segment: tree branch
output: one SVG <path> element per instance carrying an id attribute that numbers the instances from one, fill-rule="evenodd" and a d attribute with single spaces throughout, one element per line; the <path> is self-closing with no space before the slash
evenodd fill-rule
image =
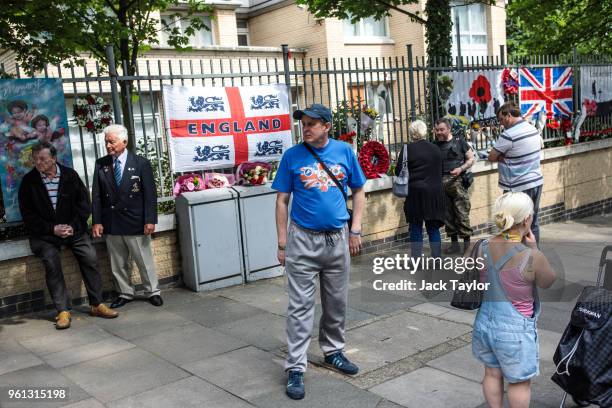
<path id="1" fill-rule="evenodd" d="M 118 10 L 116 9 L 115 9 L 114 5 L 113 5 L 111 0 L 105 0 L 105 2 L 107 5 L 115 14 L 116 15 L 118 14 Z"/>
<path id="2" fill-rule="evenodd" d="M 403 14 L 407 15 L 412 19 L 422 24 L 426 24 L 428 22 L 416 14 L 415 14 L 402 9 L 385 1 L 381 0 L 374 0 L 375 2 L 383 5 L 389 8 L 399 12 Z"/>

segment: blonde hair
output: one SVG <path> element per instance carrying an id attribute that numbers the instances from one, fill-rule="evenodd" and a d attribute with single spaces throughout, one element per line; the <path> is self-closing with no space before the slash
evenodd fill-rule
<path id="1" fill-rule="evenodd" d="M 409 134 L 413 139 L 414 140 L 419 140 L 424 139 L 427 135 L 427 127 L 425 123 L 423 121 L 419 120 L 414 120 L 409 126 L 408 130 Z"/>
<path id="2" fill-rule="evenodd" d="M 526 220 L 529 216 L 533 214 L 533 201 L 528 195 L 522 192 L 508 192 L 499 197 L 494 204 L 494 209 L 495 225 L 502 231 L 510 230 L 514 226 L 521 223 Z"/>

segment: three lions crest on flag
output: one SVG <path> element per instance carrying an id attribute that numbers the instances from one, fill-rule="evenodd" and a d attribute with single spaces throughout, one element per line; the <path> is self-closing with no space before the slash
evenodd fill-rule
<path id="1" fill-rule="evenodd" d="M 292 145 L 290 109 L 286 85 L 276 85 L 241 87 L 195 87 L 163 85 L 163 94 L 172 170 L 178 172 L 232 167 L 247 161 L 279 161 L 283 153 Z"/>

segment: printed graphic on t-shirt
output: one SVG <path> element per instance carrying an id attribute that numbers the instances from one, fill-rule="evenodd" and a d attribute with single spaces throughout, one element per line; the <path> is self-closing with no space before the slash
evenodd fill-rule
<path id="1" fill-rule="evenodd" d="M 313 165 L 300 168 L 300 179 L 306 189 L 317 188 L 323 192 L 327 192 L 330 187 L 336 187 L 335 183 L 329 176 L 323 167 L 320 163 L 316 163 Z M 331 172 L 341 183 L 346 177 L 340 165 L 327 165 Z"/>

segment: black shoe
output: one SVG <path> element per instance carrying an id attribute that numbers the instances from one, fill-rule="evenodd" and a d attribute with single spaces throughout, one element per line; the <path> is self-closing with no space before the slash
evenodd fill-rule
<path id="1" fill-rule="evenodd" d="M 162 306 L 163 304 L 163 300 L 160 295 L 154 295 L 150 297 L 148 299 L 151 304 L 155 306 Z"/>
<path id="2" fill-rule="evenodd" d="M 113 309 L 122 307 L 133 300 L 134 299 L 129 299 L 122 297 L 118 297 L 111 303 L 110 308 L 112 308 Z"/>

